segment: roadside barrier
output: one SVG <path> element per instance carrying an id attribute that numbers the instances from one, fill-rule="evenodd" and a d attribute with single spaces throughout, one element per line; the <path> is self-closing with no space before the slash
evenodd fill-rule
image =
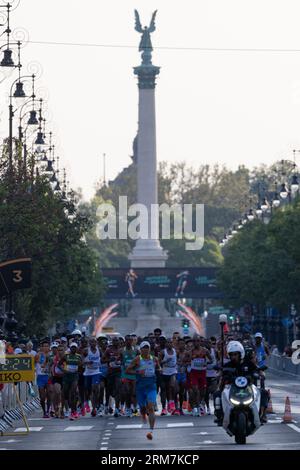
<path id="1" fill-rule="evenodd" d="M 37 386 L 30 383 L 22 382 L 15 385 L 13 384 L 4 384 L 0 393 L 0 432 L 1 434 L 5 433 L 8 429 L 13 427 L 15 421 L 23 419 L 23 413 L 27 416 L 29 415 L 40 407 L 39 402 Z M 17 398 L 17 393 L 18 393 L 23 409 L 21 408 Z"/>

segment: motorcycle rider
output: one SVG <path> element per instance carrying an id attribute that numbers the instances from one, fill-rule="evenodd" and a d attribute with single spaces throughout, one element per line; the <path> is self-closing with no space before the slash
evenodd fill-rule
<path id="1" fill-rule="evenodd" d="M 222 426 L 223 418 L 223 413 L 221 397 L 224 386 L 233 382 L 234 379 L 239 376 L 246 376 L 250 383 L 253 383 L 255 372 L 259 372 L 259 370 L 255 363 L 245 357 L 245 351 L 243 345 L 238 341 L 230 341 L 227 346 L 227 353 L 229 357 L 229 362 L 226 363 L 221 371 L 218 391 L 217 389 L 214 395 L 214 403 L 216 420 L 214 421 L 220 426 Z"/>

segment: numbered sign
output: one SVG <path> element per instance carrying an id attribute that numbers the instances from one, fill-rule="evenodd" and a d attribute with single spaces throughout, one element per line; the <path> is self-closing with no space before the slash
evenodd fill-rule
<path id="1" fill-rule="evenodd" d="M 0 383 L 28 382 L 33 381 L 35 376 L 35 372 L 34 357 L 30 355 L 24 355 L 10 355 L 0 356 Z"/>
<path id="2" fill-rule="evenodd" d="M 31 259 L 27 258 L 17 259 L 4 262 L 0 264 L 0 295 L 3 296 L 8 294 L 16 290 L 30 288 L 31 286 Z"/>

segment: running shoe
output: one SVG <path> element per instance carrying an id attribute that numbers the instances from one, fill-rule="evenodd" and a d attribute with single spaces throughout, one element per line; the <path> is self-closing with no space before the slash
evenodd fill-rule
<path id="1" fill-rule="evenodd" d="M 198 408 L 194 407 L 196 408 L 193 408 L 192 413 L 193 417 L 198 417 L 199 415 L 199 413 Z"/>
<path id="2" fill-rule="evenodd" d="M 120 413 L 118 409 L 116 408 L 114 413 L 114 417 L 116 418 L 120 416 Z"/>
<path id="3" fill-rule="evenodd" d="M 169 406 L 170 411 L 168 411 L 172 414 L 174 414 L 175 409 L 176 411 L 175 403 L 174 401 L 170 401 L 170 408 Z"/>
<path id="4" fill-rule="evenodd" d="M 76 420 L 75 419 L 75 414 L 73 411 L 70 415 L 69 419 L 72 421 Z"/>
<path id="5" fill-rule="evenodd" d="M 133 410 L 133 415 L 136 416 L 138 416 L 139 415 L 139 411 L 136 409 Z"/>
<path id="6" fill-rule="evenodd" d="M 82 414 L 80 415 L 84 417 L 86 414 L 86 412 L 85 407 L 82 407 L 80 413 Z"/>
<path id="7" fill-rule="evenodd" d="M 199 416 L 205 416 L 206 412 L 205 414 L 205 409 L 202 404 L 201 406 L 200 404 L 199 409 Z"/>
<path id="8" fill-rule="evenodd" d="M 110 415 L 111 413 L 111 416 L 114 412 L 112 407 L 109 407 L 108 411 Z"/>
<path id="9" fill-rule="evenodd" d="M 172 411 L 172 415 L 179 416 L 180 416 L 180 410 L 178 409 L 176 409 Z"/>
<path id="10" fill-rule="evenodd" d="M 103 417 L 104 413 L 104 406 L 102 405 L 100 405 L 98 412 L 98 416 L 101 417 Z"/>
<path id="11" fill-rule="evenodd" d="M 166 408 L 162 409 L 161 414 L 161 416 L 166 416 L 168 413 L 166 409 L 164 409 Z"/>
<path id="12" fill-rule="evenodd" d="M 45 413 L 43 416 L 44 419 L 50 419 L 50 417 L 48 413 Z"/>
<path id="13" fill-rule="evenodd" d="M 212 414 L 210 408 L 211 407 L 207 407 L 207 415 L 211 415 Z"/>
<path id="14" fill-rule="evenodd" d="M 77 411 L 75 412 L 74 413 L 74 417 L 75 419 L 79 419 L 80 417 Z"/>
<path id="15" fill-rule="evenodd" d="M 88 403 L 86 403 L 85 406 L 86 413 L 90 413 L 91 411 L 90 407 Z"/>
<path id="16" fill-rule="evenodd" d="M 91 414 L 92 417 L 96 417 L 97 416 L 97 412 L 96 408 L 93 408 Z"/>

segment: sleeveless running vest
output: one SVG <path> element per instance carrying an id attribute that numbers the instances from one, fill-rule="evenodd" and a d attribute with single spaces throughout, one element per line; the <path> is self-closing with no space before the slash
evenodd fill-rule
<path id="1" fill-rule="evenodd" d="M 138 372 L 144 369 L 145 373 L 143 376 L 139 374 L 136 375 L 136 383 L 138 388 L 141 388 L 155 386 L 156 382 L 155 363 L 154 357 L 152 356 L 151 355 L 149 359 L 145 359 L 140 356 L 140 361 L 139 365 L 137 369 L 137 373 Z"/>
<path id="2" fill-rule="evenodd" d="M 174 348 L 172 354 L 169 354 L 166 349 L 163 351 L 164 355 L 162 363 L 162 374 L 165 375 L 173 375 L 177 373 L 177 355 L 175 350 Z"/>
<path id="3" fill-rule="evenodd" d="M 100 357 L 100 353 L 98 349 L 98 347 L 94 353 L 89 347 L 88 352 L 88 353 L 84 360 L 85 364 L 85 370 L 83 375 L 86 376 L 96 375 L 100 373 L 100 368 L 101 362 Z M 90 362 L 93 364 L 88 364 Z"/>

